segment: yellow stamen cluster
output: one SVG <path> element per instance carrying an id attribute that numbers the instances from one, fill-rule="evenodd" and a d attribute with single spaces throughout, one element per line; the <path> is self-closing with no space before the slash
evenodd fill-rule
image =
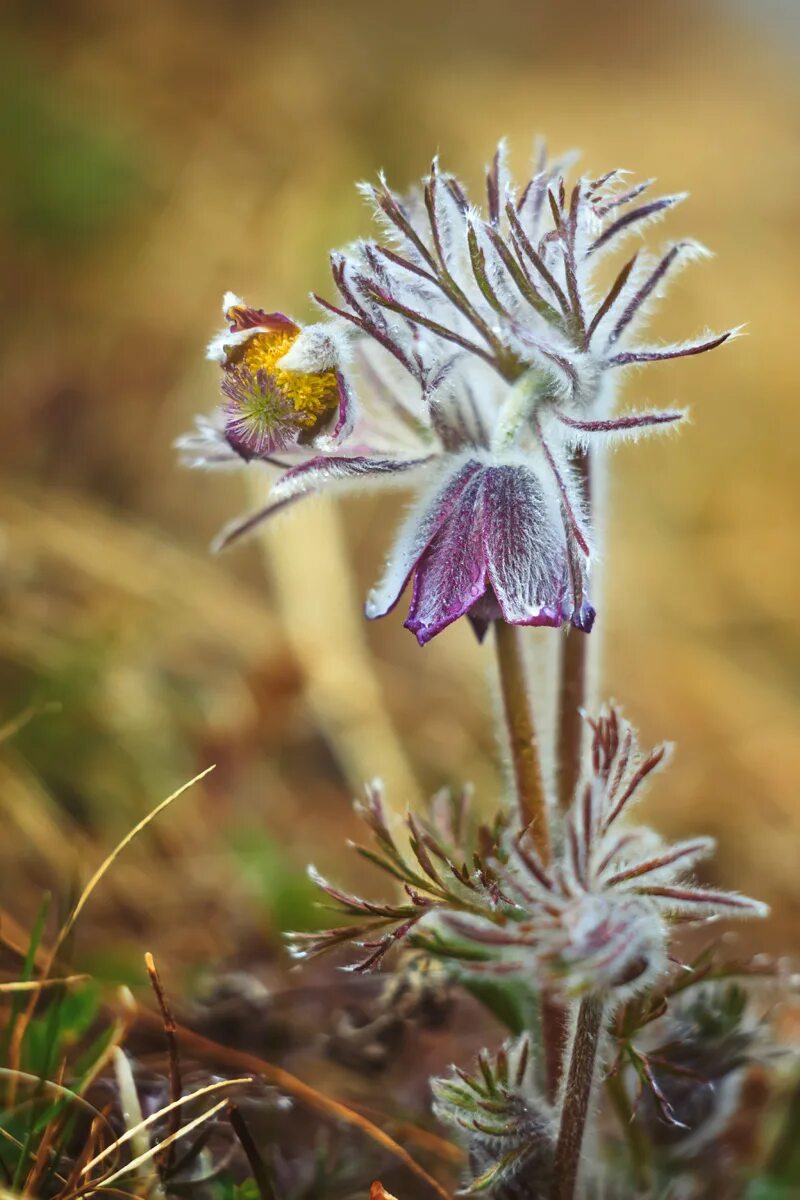
<path id="1" fill-rule="evenodd" d="M 264 370 L 285 396 L 291 400 L 298 415 L 298 423 L 306 427 L 312 427 L 323 417 L 335 409 L 339 402 L 339 390 L 335 372 L 331 369 L 316 374 L 282 370 L 275 365 L 289 350 L 300 332 L 280 330 L 272 332 L 259 332 L 247 341 L 238 360 L 254 377 L 259 370 Z"/>

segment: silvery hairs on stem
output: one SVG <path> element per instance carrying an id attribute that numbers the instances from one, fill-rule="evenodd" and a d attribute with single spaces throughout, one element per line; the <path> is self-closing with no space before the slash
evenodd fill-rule
<path id="1" fill-rule="evenodd" d="M 406 941 L 449 959 L 468 975 L 532 978 L 567 997 L 593 994 L 602 998 L 609 1011 L 652 986 L 669 971 L 672 928 L 727 917 L 763 917 L 767 907 L 739 894 L 703 887 L 690 878 L 694 866 L 714 850 L 713 839 L 700 837 L 669 844 L 647 827 L 629 824 L 628 817 L 653 774 L 667 761 L 668 745 L 641 752 L 633 729 L 612 706 L 590 723 L 592 738 L 591 757 L 566 818 L 552 861 L 544 865 L 534 849 L 529 831 L 518 833 L 501 816 L 492 827 L 475 826 L 469 834 L 465 799 L 450 801 L 437 796 L 430 819 L 408 814 L 409 852 L 403 853 L 388 826 L 379 788 L 371 785 L 359 810 L 373 834 L 375 848 L 356 846 L 357 852 L 402 883 L 406 899 L 382 904 L 343 892 L 311 870 L 312 878 L 352 922 L 323 932 L 290 935 L 296 957 L 306 958 L 348 943 L 367 952 L 350 969 L 363 972 L 378 967 L 394 944 Z"/>
<path id="2" fill-rule="evenodd" d="M 651 181 L 630 185 L 619 169 L 565 186 L 566 161 L 551 163 L 538 151 L 532 178 L 519 189 L 509 175 L 502 142 L 486 175 L 486 208 L 474 207 L 457 178 L 440 170 L 437 160 L 419 187 L 400 197 L 384 181 L 360 185 L 381 231 L 330 256 L 338 303 L 315 297 L 329 319 L 303 328 L 282 313 L 265 313 L 228 294 L 223 304 L 227 326 L 211 343 L 208 355 L 221 364 L 223 405 L 178 442 L 185 463 L 198 467 L 260 466 L 278 472 L 265 507 L 229 525 L 216 544 L 225 547 L 292 502 L 314 492 L 389 485 L 412 491 L 414 503 L 392 543 L 383 577 L 367 599 L 369 618 L 386 615 L 413 580 L 407 626 L 422 645 L 464 614 L 482 637 L 491 621 L 591 630 L 595 613 L 588 596 L 593 531 L 575 456 L 593 443 L 675 426 L 683 411 L 616 413 L 617 382 L 628 367 L 705 353 L 731 338 L 734 330 L 672 345 L 642 344 L 635 338 L 652 304 L 681 265 L 706 252 L 693 240 L 676 241 L 655 256 L 640 250 L 622 263 L 607 290 L 597 283 L 597 269 L 608 255 L 683 199 L 683 194 L 643 199 Z"/>

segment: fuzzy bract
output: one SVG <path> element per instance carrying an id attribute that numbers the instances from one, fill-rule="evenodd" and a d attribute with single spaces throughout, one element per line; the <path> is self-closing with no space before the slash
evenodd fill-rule
<path id="1" fill-rule="evenodd" d="M 527 834 L 515 838 L 505 863 L 496 867 L 497 886 L 508 902 L 516 906 L 521 918 L 501 928 L 479 916 L 454 914 L 443 917 L 445 924 L 465 938 L 496 947 L 505 970 L 529 971 L 533 958 L 556 986 L 569 994 L 603 993 L 616 1003 L 651 986 L 667 969 L 671 925 L 726 916 L 764 916 L 767 907 L 748 897 L 698 886 L 690 877 L 693 866 L 713 851 L 713 840 L 701 837 L 669 844 L 647 827 L 631 825 L 624 819 L 642 793 L 645 782 L 666 760 L 669 747 L 663 744 L 646 754 L 640 752 L 633 729 L 612 706 L 591 723 L 593 736 L 591 769 L 579 788 L 565 823 L 563 839 L 553 862 L 543 863 Z"/>
<path id="2" fill-rule="evenodd" d="M 450 1076 L 432 1080 L 434 1114 L 466 1143 L 471 1178 L 461 1192 L 468 1195 L 486 1192 L 507 1199 L 526 1196 L 533 1200 L 543 1200 L 552 1181 L 555 1119 L 550 1106 L 536 1086 L 531 1038 L 525 1035 L 505 1042 L 494 1056 L 482 1051 L 472 1073 L 453 1066 Z"/>
<path id="3" fill-rule="evenodd" d="M 356 847 L 361 855 L 404 884 L 405 898 L 383 904 L 344 892 L 314 873 L 313 879 L 354 923 L 318 933 L 293 935 L 295 952 L 304 958 L 350 942 L 368 952 L 352 969 L 364 972 L 378 966 L 393 946 L 406 940 L 458 963 L 466 974 L 534 979 L 569 996 L 595 993 L 613 1007 L 647 990 L 667 972 L 673 925 L 729 917 L 763 917 L 767 906 L 742 895 L 701 886 L 692 879 L 692 868 L 713 851 L 713 840 L 699 837 L 670 844 L 648 828 L 627 820 L 647 781 L 667 759 L 667 745 L 641 753 L 633 729 L 612 706 L 593 721 L 591 763 L 567 815 L 551 861 L 544 863 L 537 853 L 528 830 L 520 834 L 500 821 L 492 829 L 479 827 L 470 839 L 444 831 L 440 813 L 434 822 L 409 814 L 410 853 L 403 853 L 389 827 L 379 788 L 372 786 L 361 812 L 373 834 L 377 848 Z"/>

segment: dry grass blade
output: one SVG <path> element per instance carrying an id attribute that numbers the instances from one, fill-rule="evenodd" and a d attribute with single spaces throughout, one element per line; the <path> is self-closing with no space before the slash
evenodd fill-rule
<path id="1" fill-rule="evenodd" d="M 233 1079 L 219 1081 L 205 1086 L 176 1100 L 161 1108 L 129 1129 L 82 1167 L 81 1175 L 85 1175 L 110 1154 L 117 1150 L 128 1141 L 135 1140 L 138 1134 L 158 1120 L 178 1109 L 191 1101 L 210 1093 L 221 1089 L 253 1082 L 253 1076 L 244 1076 Z M 152 1149 L 158 1151 L 167 1145 L 167 1137 Z"/>
<path id="2" fill-rule="evenodd" d="M 131 829 L 95 871 L 66 920 L 46 958 L 42 973 L 42 981 L 47 978 L 59 951 L 97 885 L 120 854 L 155 818 L 190 788 L 214 770 L 213 764 L 188 781 L 162 801 Z M 13 1071 L 18 1068 L 24 1034 L 35 1009 L 38 993 L 38 988 L 32 994 L 24 1012 L 15 1026 L 9 1052 L 9 1062 Z M 14 1076 L 9 1094 L 9 1105 L 14 1103 Z"/>
<path id="3" fill-rule="evenodd" d="M 79 1194 L 82 1190 L 80 1175 L 83 1163 L 93 1156 L 97 1146 L 101 1144 L 101 1131 L 102 1121 L 108 1118 L 113 1106 L 109 1104 L 102 1112 L 102 1117 L 95 1117 L 92 1122 L 86 1142 L 80 1154 L 76 1156 L 62 1194 L 58 1200 L 67 1200 L 74 1194 Z"/>
<path id="4" fill-rule="evenodd" d="M 56 703 L 49 703 L 37 706 L 33 705 L 26 708 L 0 726 L 0 744 L 12 738 L 32 720 L 37 716 L 60 711 L 60 705 Z"/>
<path id="5" fill-rule="evenodd" d="M 425 1150 L 444 1162 L 448 1162 L 457 1167 L 463 1167 L 466 1157 L 465 1152 L 461 1147 L 431 1131 L 401 1120 L 389 1119 L 381 1112 L 359 1104 L 358 1109 L 363 1115 L 383 1121 L 396 1135 Z"/>
<path id="6" fill-rule="evenodd" d="M 55 1095 L 77 1105 L 92 1114 L 93 1122 L 99 1121 L 105 1125 L 113 1136 L 114 1131 L 106 1115 L 79 1094 L 59 1083 L 25 1072 L 9 1068 L 0 1067 L 0 1078 L 12 1079 L 16 1082 L 25 1081 L 31 1084 L 40 1096 L 43 1092 Z M 0 1125 L 0 1135 L 20 1150 L 25 1150 L 24 1145 Z M 36 1170 L 41 1147 L 36 1151 L 28 1151 L 32 1166 Z M 53 1170 L 54 1177 L 64 1184 L 67 1182 L 63 1175 Z M 46 1148 L 45 1153 L 52 1153 Z"/>
<path id="7" fill-rule="evenodd" d="M 203 779 L 215 769 L 213 764 L 188 781 L 162 801 L 128 832 L 98 868 L 82 892 L 72 911 L 60 931 L 51 954 L 53 958 L 69 934 L 95 888 L 122 851 L 163 811 L 190 788 Z"/>
<path id="8" fill-rule="evenodd" d="M 201 1124 L 210 1119 L 226 1106 L 227 1100 L 222 1100 L 198 1117 L 189 1122 L 157 1145 L 139 1155 L 117 1171 L 103 1180 L 102 1186 L 104 1187 L 141 1166 L 163 1150 L 191 1132 Z"/>
<path id="9" fill-rule="evenodd" d="M 62 985 L 67 986 L 88 980 L 90 976 L 86 974 L 77 974 L 59 978 L 53 978 L 41 980 L 15 981 L 0 983 L 0 994 L 7 993 L 22 993 L 32 991 L 38 991 L 44 988 Z"/>
<path id="10" fill-rule="evenodd" d="M 323 1094 L 287 1071 L 253 1054 L 221 1045 L 179 1025 L 176 1030 L 179 1040 L 200 1056 L 225 1061 L 261 1076 L 314 1111 L 356 1128 L 394 1156 L 444 1200 L 451 1200 L 450 1193 L 413 1158 L 406 1150 L 374 1123 L 340 1102 Z M 154 1014 L 143 1011 L 141 1015 L 146 1022 L 156 1022 Z"/>
<path id="11" fill-rule="evenodd" d="M 46 1092 L 75 1103 L 90 1112 L 95 1116 L 103 1116 L 98 1109 L 78 1093 L 61 1084 L 46 1078 L 13 1068 L 0 1067 L 0 1078 L 9 1078 L 14 1077 L 19 1081 L 24 1081 L 28 1082 L 37 1089 L 39 1093 Z"/>
<path id="12" fill-rule="evenodd" d="M 30 1149 L 26 1150 L 25 1144 L 6 1130 L 0 1124 L 0 1137 L 20 1151 L 27 1155 L 32 1164 L 35 1163 L 36 1153 Z M 53 1175 L 60 1182 L 66 1184 L 65 1177 L 54 1170 Z M 13 1200 L 19 1200 L 19 1196 L 15 1192 Z"/>
<path id="13" fill-rule="evenodd" d="M 114 1022 L 110 1031 L 108 1043 L 105 1049 L 95 1060 L 84 1076 L 80 1091 L 82 1095 L 94 1081 L 126 1039 L 134 1009 L 134 1001 L 127 988 L 123 988 L 119 990 L 124 998 L 128 1011 L 126 1015 Z"/>

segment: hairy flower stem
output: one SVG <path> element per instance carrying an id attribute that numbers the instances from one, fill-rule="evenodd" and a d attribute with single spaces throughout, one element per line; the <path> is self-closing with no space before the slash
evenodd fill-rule
<path id="1" fill-rule="evenodd" d="M 505 720 L 516 787 L 520 826 L 529 829 L 538 853 L 545 864 L 550 861 L 551 850 L 548 814 L 529 690 L 526 682 L 520 628 L 499 621 L 495 623 L 495 640 Z M 557 1093 L 561 1069 L 565 1027 L 564 1007 L 550 994 L 543 992 L 541 998 L 541 1031 L 547 1089 L 550 1100 L 554 1101 Z"/>
<path id="2" fill-rule="evenodd" d="M 575 1200 L 583 1141 L 598 1058 L 597 1051 L 602 1028 L 604 1008 L 602 999 L 595 995 L 589 995 L 581 1001 L 571 1048 L 567 1079 L 564 1086 L 560 1123 L 555 1155 L 552 1200 Z"/>
<path id="3" fill-rule="evenodd" d="M 586 702 L 587 668 L 589 637 L 571 628 L 564 637 L 561 659 L 558 703 L 556 760 L 558 775 L 558 794 L 561 811 L 566 811 L 572 802 L 579 781 L 582 762 L 582 748 L 585 724 L 580 713 Z M 581 483 L 588 511 L 590 496 L 590 457 L 588 451 L 578 451 L 574 460 L 576 475 Z"/>
<path id="4" fill-rule="evenodd" d="M 494 624 L 496 650 L 505 721 L 515 782 L 520 825 L 522 829 L 528 829 L 539 856 L 546 865 L 551 856 L 549 823 L 537 740 L 529 692 L 525 677 L 520 628 L 497 620 Z"/>

